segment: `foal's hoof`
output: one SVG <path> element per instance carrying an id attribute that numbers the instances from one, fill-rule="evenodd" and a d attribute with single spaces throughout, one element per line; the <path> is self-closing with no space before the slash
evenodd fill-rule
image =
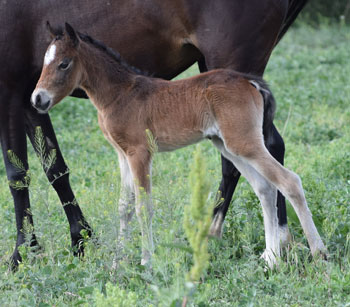
<path id="1" fill-rule="evenodd" d="M 260 258 L 264 260 L 266 260 L 265 261 L 270 269 L 277 267 L 277 260 L 275 254 L 270 250 L 265 250 L 261 256 Z"/>
<path id="2" fill-rule="evenodd" d="M 142 257 L 141 262 L 141 266 L 147 269 L 148 270 L 152 270 L 152 257 L 150 256 L 146 256 L 148 257 Z"/>
<path id="3" fill-rule="evenodd" d="M 328 261 L 329 257 L 328 251 L 323 251 L 319 253 L 319 255 L 321 258 L 322 259 L 325 261 Z"/>
<path id="4" fill-rule="evenodd" d="M 329 255 L 327 250 L 324 246 L 323 249 L 317 250 L 312 252 L 313 259 L 314 258 L 319 258 L 323 260 L 328 261 L 329 257 Z"/>
<path id="5" fill-rule="evenodd" d="M 292 237 L 289 231 L 289 229 L 287 225 L 282 225 L 284 226 L 279 226 L 279 234 L 281 247 L 287 247 L 292 241 Z"/>
<path id="6" fill-rule="evenodd" d="M 317 240 L 315 240 L 310 243 L 309 244 L 312 256 L 315 258 L 320 258 L 326 260 L 329 258 L 327 249 L 320 238 Z"/>

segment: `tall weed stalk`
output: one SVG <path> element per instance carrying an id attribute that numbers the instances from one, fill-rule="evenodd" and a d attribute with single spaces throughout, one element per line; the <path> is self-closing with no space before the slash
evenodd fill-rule
<path id="1" fill-rule="evenodd" d="M 188 298 L 193 295 L 195 288 L 195 284 L 198 283 L 205 272 L 208 266 L 210 256 L 208 250 L 208 237 L 210 226 L 212 219 L 212 213 L 214 204 L 208 206 L 207 202 L 210 186 L 207 175 L 205 164 L 201 155 L 199 146 L 197 146 L 194 156 L 194 164 L 190 173 L 190 184 L 192 192 L 190 204 L 185 206 L 184 217 L 184 229 L 193 253 L 193 264 L 187 276 L 187 287 L 189 290 L 188 294 L 183 301 L 183 306 L 186 306 Z"/>

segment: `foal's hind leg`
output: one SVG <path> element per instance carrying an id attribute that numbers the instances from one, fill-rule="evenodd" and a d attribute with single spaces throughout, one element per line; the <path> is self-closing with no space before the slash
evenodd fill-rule
<path id="1" fill-rule="evenodd" d="M 325 254 L 326 249 L 317 230 L 312 218 L 312 215 L 307 205 L 302 186 L 299 176 L 284 167 L 276 161 L 263 146 L 257 153 L 244 158 L 251 165 L 263 176 L 278 188 L 286 197 L 291 203 L 300 221 L 308 241 L 312 254 L 314 255 L 320 252 Z"/>
<path id="2" fill-rule="evenodd" d="M 217 237 L 221 237 L 222 235 L 224 221 L 227 212 L 240 176 L 240 172 L 236 168 L 229 159 L 222 155 L 222 180 L 219 189 L 218 196 L 224 200 L 214 209 L 214 215 L 212 224 L 210 230 L 210 234 Z M 286 206 L 284 197 L 279 191 L 277 194 L 277 203 L 280 239 L 282 246 L 286 246 L 291 240 L 291 236 L 288 228 L 287 219 Z M 266 146 L 274 157 L 283 165 L 284 160 L 284 144 L 283 140 L 274 126 L 273 127 L 272 136 L 266 141 Z"/>
<path id="3" fill-rule="evenodd" d="M 307 205 L 300 179 L 297 175 L 284 167 L 277 161 L 273 158 L 264 145 L 260 136 L 261 132 L 257 130 L 257 127 L 251 129 L 250 135 L 245 135 L 245 141 L 239 145 L 238 147 L 234 137 L 224 132 L 231 131 L 227 128 L 223 131 L 225 143 L 225 147 L 228 152 L 233 154 L 237 151 L 242 161 L 250 165 L 262 176 L 275 186 L 291 203 L 301 223 L 311 249 L 313 255 L 318 252 L 324 252 L 325 248 L 312 219 L 311 213 Z"/>
<path id="4" fill-rule="evenodd" d="M 264 135 L 265 141 L 265 145 L 268 150 L 273 157 L 282 165 L 284 164 L 284 160 L 285 148 L 284 142 L 281 136 L 274 125 L 272 123 L 270 132 L 269 130 L 264 132 L 269 135 Z M 286 204 L 284 196 L 279 192 L 277 194 L 277 201 L 279 232 L 280 240 L 282 246 L 286 246 L 290 243 L 292 239 L 288 226 L 287 221 L 287 217 Z"/>
<path id="5" fill-rule="evenodd" d="M 227 151 L 222 141 L 213 139 L 213 142 L 219 149 L 224 156 L 231 161 L 248 181 L 261 202 L 263 212 L 265 233 L 266 249 L 262 256 L 271 268 L 276 262 L 276 257 L 280 257 L 280 241 L 277 214 L 276 198 L 277 196 L 277 189 L 271 184 L 252 167 L 241 159 Z"/>

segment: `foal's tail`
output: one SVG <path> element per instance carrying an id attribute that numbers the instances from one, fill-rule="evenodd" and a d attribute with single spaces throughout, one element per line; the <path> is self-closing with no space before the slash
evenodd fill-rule
<path id="1" fill-rule="evenodd" d="M 249 81 L 261 94 L 263 98 L 264 104 L 263 128 L 263 133 L 265 137 L 267 136 L 271 128 L 273 121 L 276 108 L 276 103 L 274 97 L 267 84 L 263 79 L 257 77 L 253 79 L 249 79 Z"/>

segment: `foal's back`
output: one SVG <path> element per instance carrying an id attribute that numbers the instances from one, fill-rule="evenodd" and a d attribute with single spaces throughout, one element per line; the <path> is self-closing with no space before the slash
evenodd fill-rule
<path id="1" fill-rule="evenodd" d="M 206 137 L 220 135 L 219 126 L 229 123 L 240 131 L 250 129 L 246 127 L 245 122 L 251 123 L 252 119 L 262 130 L 263 104 L 260 93 L 249 82 L 248 77 L 234 71 L 225 69 L 218 69 L 189 78 L 176 81 L 169 81 L 141 76 L 136 76 L 131 89 L 123 98 L 124 107 L 119 105 L 118 123 L 113 120 L 116 130 L 123 134 L 144 135 L 144 130 L 149 129 L 157 141 L 160 151 L 168 151 L 195 143 Z M 129 112 L 131 107 L 134 112 Z"/>

